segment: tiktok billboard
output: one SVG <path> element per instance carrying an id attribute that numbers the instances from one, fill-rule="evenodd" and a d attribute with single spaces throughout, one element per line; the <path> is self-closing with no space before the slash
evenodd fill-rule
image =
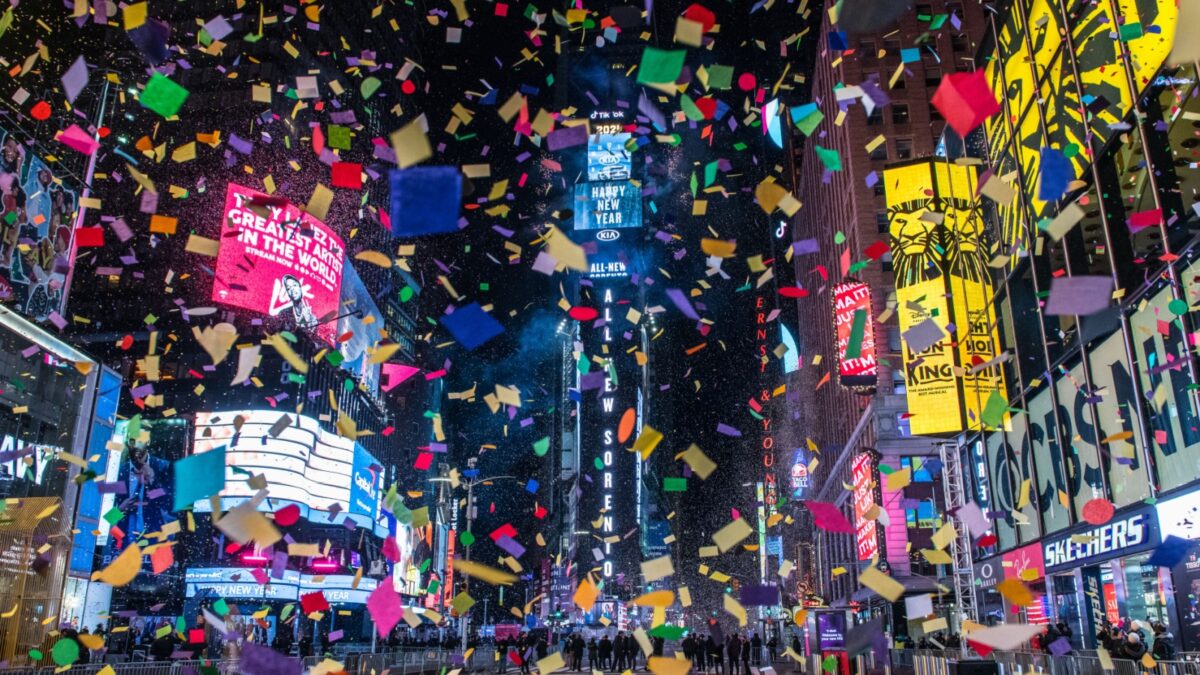
<path id="1" fill-rule="evenodd" d="M 329 345 L 334 345 L 337 334 L 337 322 L 332 320 L 337 315 L 343 271 L 345 251 L 342 239 L 328 226 L 287 201 L 231 183 L 228 187 L 212 299 L 221 303 L 285 319 L 289 326 L 308 332 Z"/>

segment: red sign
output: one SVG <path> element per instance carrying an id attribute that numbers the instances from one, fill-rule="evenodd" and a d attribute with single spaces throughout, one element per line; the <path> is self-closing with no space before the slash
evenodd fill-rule
<path id="1" fill-rule="evenodd" d="M 342 239 L 325 224 L 287 202 L 232 183 L 228 187 L 212 299 L 220 303 L 287 319 L 288 326 L 308 331 L 326 343 L 333 345 L 337 336 L 337 322 L 331 320 L 338 311 L 345 251 Z"/>
<path id="2" fill-rule="evenodd" d="M 860 453 L 852 461 L 853 499 L 855 519 L 858 560 L 868 560 L 879 553 L 879 547 L 876 522 L 865 518 L 866 513 L 875 505 L 874 489 L 873 485 L 874 463 L 870 453 Z"/>
<path id="3" fill-rule="evenodd" d="M 445 562 L 445 577 L 442 592 L 442 607 L 449 607 L 456 593 L 454 589 L 454 570 L 452 566 L 455 554 L 456 532 L 454 529 L 450 529 L 448 535 Z"/>
<path id="4" fill-rule="evenodd" d="M 844 386 L 855 388 L 871 388 L 876 385 L 878 373 L 874 332 L 871 316 L 871 291 L 867 284 L 860 282 L 845 282 L 835 286 L 833 290 L 834 313 L 839 363 L 839 379 Z M 856 323 L 861 324 L 861 337 L 857 356 L 847 359 L 847 352 Z"/>

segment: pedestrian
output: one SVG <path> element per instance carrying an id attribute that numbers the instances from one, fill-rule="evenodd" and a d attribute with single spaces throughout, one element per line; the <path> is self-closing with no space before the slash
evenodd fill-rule
<path id="1" fill-rule="evenodd" d="M 778 644 L 778 640 L 776 636 L 772 635 L 770 639 L 767 642 L 768 653 L 770 661 L 770 665 L 774 663 L 777 657 Z"/>
<path id="2" fill-rule="evenodd" d="M 612 663 L 613 642 L 605 632 L 600 641 L 598 647 L 598 651 L 600 663 L 600 669 L 603 671 L 611 669 Z"/>
<path id="3" fill-rule="evenodd" d="M 754 632 L 750 641 L 751 647 L 752 662 L 756 667 L 761 665 L 761 660 L 763 641 L 757 632 Z"/>
<path id="4" fill-rule="evenodd" d="M 1174 659 L 1176 655 L 1176 651 L 1174 643 L 1174 636 L 1163 622 L 1155 621 L 1150 624 L 1154 634 L 1151 650 L 1153 658 L 1160 661 L 1169 661 Z"/>
<path id="5" fill-rule="evenodd" d="M 1142 642 L 1140 633 L 1131 630 L 1126 636 L 1126 640 L 1122 643 L 1119 657 L 1135 661 L 1140 661 L 1146 653 L 1146 648 Z"/>
<path id="6" fill-rule="evenodd" d="M 681 642 L 681 648 L 686 659 L 693 663 L 693 668 L 700 669 L 696 660 L 695 642 L 692 635 L 688 634 Z"/>
<path id="7" fill-rule="evenodd" d="M 726 640 L 726 654 L 728 661 L 727 671 L 728 675 L 735 675 L 738 671 L 738 664 L 741 654 L 741 642 L 737 634 L 733 634 Z"/>
<path id="8" fill-rule="evenodd" d="M 750 675 L 750 665 L 752 658 L 756 658 L 753 653 L 752 646 L 752 641 L 744 636 L 740 638 L 741 643 L 740 648 L 744 675 Z"/>
<path id="9" fill-rule="evenodd" d="M 594 670 L 598 670 L 598 644 L 594 634 L 587 644 L 588 664 L 589 669 Z"/>
<path id="10" fill-rule="evenodd" d="M 585 648 L 585 644 L 583 638 L 577 634 L 571 639 L 571 652 L 573 669 L 578 672 L 582 670 L 583 653 Z"/>
<path id="11" fill-rule="evenodd" d="M 710 659 L 710 668 L 719 673 L 723 672 L 723 649 L 722 645 L 718 644 L 714 637 L 710 634 L 707 642 L 708 652 Z"/>

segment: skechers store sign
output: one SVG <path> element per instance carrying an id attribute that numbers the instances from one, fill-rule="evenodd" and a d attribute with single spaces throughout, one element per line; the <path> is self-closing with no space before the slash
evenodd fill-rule
<path id="1" fill-rule="evenodd" d="M 1078 528 L 1068 533 L 1049 538 L 1042 543 L 1047 573 L 1059 569 L 1099 563 L 1111 559 L 1145 551 L 1157 547 L 1161 541 L 1156 514 L 1153 506 L 1144 506 L 1137 509 L 1116 515 L 1105 525 Z"/>

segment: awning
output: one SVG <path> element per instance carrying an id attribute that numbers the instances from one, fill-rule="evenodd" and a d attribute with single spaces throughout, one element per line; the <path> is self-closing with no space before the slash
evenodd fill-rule
<path id="1" fill-rule="evenodd" d="M 932 593 L 944 592 L 945 587 L 941 586 L 934 580 L 926 577 L 915 576 L 893 578 L 904 586 L 902 597 Z M 830 605 L 834 608 L 846 608 L 850 602 L 869 603 L 884 599 L 872 590 L 868 588 L 860 588 L 851 595 L 849 599 L 839 598 Z"/>

